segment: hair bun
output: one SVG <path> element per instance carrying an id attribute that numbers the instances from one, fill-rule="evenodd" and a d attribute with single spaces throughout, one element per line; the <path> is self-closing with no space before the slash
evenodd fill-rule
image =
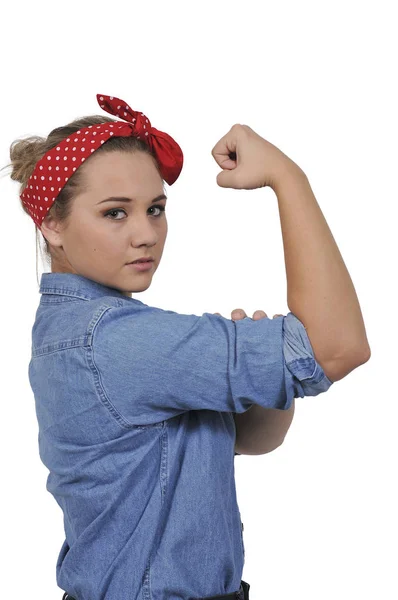
<path id="1" fill-rule="evenodd" d="M 10 158 L 11 162 L 8 166 L 12 167 L 12 171 L 10 175 L 11 179 L 20 182 L 24 187 L 34 169 L 35 165 L 44 153 L 44 149 L 45 139 L 38 136 L 31 136 L 26 138 L 13 141 L 10 147 Z"/>

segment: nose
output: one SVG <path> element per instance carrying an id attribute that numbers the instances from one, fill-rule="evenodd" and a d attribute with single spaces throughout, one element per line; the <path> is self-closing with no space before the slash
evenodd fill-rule
<path id="1" fill-rule="evenodd" d="M 151 222 L 149 217 L 147 215 L 143 217 L 135 218 L 131 228 L 131 237 L 135 239 L 138 238 L 142 238 L 156 240 L 158 236 L 156 228 Z"/>
<path id="2" fill-rule="evenodd" d="M 147 216 L 134 219 L 130 233 L 131 240 L 133 241 L 135 246 L 144 245 L 153 246 L 158 240 L 159 234 L 156 228 L 150 220 L 150 217 Z"/>

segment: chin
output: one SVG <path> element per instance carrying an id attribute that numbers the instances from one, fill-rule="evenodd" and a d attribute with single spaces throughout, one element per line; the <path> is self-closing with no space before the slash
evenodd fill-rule
<path id="1" fill-rule="evenodd" d="M 151 283 L 150 281 L 147 285 L 138 286 L 134 289 L 129 291 L 123 291 L 123 294 L 131 297 L 131 294 L 134 294 L 146 291 L 149 287 L 150 287 Z"/>

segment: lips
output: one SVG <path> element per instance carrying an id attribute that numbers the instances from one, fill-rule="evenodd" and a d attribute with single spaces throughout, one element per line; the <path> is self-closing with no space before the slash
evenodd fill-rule
<path id="1" fill-rule="evenodd" d="M 133 262 L 128 264 L 137 263 L 153 262 L 153 259 L 138 259 L 134 261 L 131 261 Z"/>

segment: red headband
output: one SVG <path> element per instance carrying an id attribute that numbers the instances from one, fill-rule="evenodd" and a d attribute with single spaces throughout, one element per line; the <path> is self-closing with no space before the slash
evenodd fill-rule
<path id="1" fill-rule="evenodd" d="M 152 127 L 150 121 L 143 113 L 134 111 L 123 100 L 110 96 L 97 94 L 97 101 L 102 109 L 120 118 L 124 121 L 114 121 L 96 125 L 91 125 L 72 134 L 49 151 L 36 163 L 35 168 L 25 188 L 20 196 L 30 215 L 40 229 L 43 220 L 62 189 L 68 180 L 82 163 L 106 141 L 112 136 L 119 137 L 135 136 L 147 143 L 157 160 L 162 177 L 170 186 L 176 181 L 182 169 L 183 163 L 183 154 L 180 147 L 171 136 Z"/>

